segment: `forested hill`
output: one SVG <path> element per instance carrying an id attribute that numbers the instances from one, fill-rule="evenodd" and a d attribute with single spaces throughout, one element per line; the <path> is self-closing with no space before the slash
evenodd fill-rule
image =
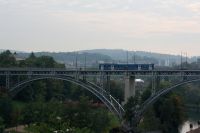
<path id="1" fill-rule="evenodd" d="M 137 57 L 140 61 L 140 59 L 147 59 L 145 60 L 151 59 L 159 61 L 164 60 L 170 60 L 168 61 L 177 63 L 180 62 L 181 56 L 181 55 L 164 54 L 160 53 L 151 52 L 143 51 L 128 51 L 128 53 L 129 59 L 133 58 L 135 56 L 137 62 Z M 95 53 L 107 55 L 111 57 L 112 59 L 117 60 L 127 60 L 127 51 L 122 49 L 96 49 L 92 50 L 85 50 L 81 52 L 94 53 Z M 191 62 L 196 61 L 196 58 L 198 57 L 192 57 L 187 59 L 189 60 L 187 61 Z M 183 56 L 183 60 L 185 60 L 185 59 Z M 182 55 L 184 56 L 184 54 Z"/>
<path id="2" fill-rule="evenodd" d="M 93 66 L 99 62 L 99 61 L 110 62 L 127 62 L 127 52 L 126 50 L 118 49 L 96 49 L 92 50 L 87 50 L 71 52 L 35 52 L 34 54 L 38 57 L 43 55 L 52 57 L 58 62 L 66 64 L 66 66 L 74 66 L 77 59 L 77 61 L 79 66 L 83 66 L 85 62 L 89 66 Z M 160 66 L 171 66 L 175 65 L 180 64 L 181 60 L 181 56 L 179 55 L 172 55 L 166 54 L 156 53 L 141 51 L 130 51 L 129 50 L 128 55 L 129 62 L 134 63 L 153 63 Z M 30 53 L 18 51 L 16 51 L 17 55 L 17 57 L 22 58 L 26 58 L 28 57 Z M 188 63 L 189 62 L 195 62 L 197 59 L 197 57 L 196 57 L 187 58 Z M 186 57 L 182 57 L 183 62 L 185 62 L 186 61 Z M 2 51 L 4 50 L 0 50 L 0 52 Z"/>
<path id="3" fill-rule="evenodd" d="M 110 62 L 112 61 L 111 57 L 110 57 L 106 55 L 95 53 L 76 52 L 57 52 L 59 53 L 51 52 L 38 52 L 34 53 L 36 57 L 43 56 L 50 56 L 54 58 L 58 62 L 66 64 L 67 67 L 72 67 L 76 64 L 75 63 L 77 59 L 78 66 L 84 66 L 84 65 L 86 61 L 87 66 L 95 66 L 93 65 L 98 64 L 98 61 Z M 25 53 L 19 52 L 18 54 L 17 52 L 17 57 L 22 58 L 26 58 L 28 57 L 30 53 Z"/>

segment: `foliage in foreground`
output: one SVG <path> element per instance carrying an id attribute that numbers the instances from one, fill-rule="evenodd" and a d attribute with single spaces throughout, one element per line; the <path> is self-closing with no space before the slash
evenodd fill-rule
<path id="1" fill-rule="evenodd" d="M 177 133 L 178 131 L 178 127 L 182 124 L 185 119 L 185 113 L 183 101 L 182 97 L 174 93 L 171 93 L 167 95 L 160 98 L 159 99 L 154 105 L 152 105 L 144 115 L 139 125 L 138 130 L 142 132 L 151 131 L 160 130 L 164 133 Z M 133 97 L 130 98 L 125 106 L 126 113 L 125 115 L 125 119 L 131 123 L 129 124 L 133 124 L 131 120 L 131 118 L 133 115 L 134 110 L 136 110 L 140 107 L 141 103 L 138 99 L 139 96 L 137 94 L 137 96 L 133 98 Z M 141 98 L 142 102 L 143 102 L 148 99 L 151 95 L 149 94 L 151 94 L 149 89 L 147 89 L 141 96 Z M 160 86 L 162 87 L 160 88 L 165 88 L 167 87 L 169 83 L 165 82 L 161 82 Z"/>

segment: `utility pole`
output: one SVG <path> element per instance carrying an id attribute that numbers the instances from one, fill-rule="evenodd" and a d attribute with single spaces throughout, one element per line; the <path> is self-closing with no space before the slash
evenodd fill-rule
<path id="1" fill-rule="evenodd" d="M 84 53 L 84 71 L 86 71 L 86 53 Z M 83 80 L 86 81 L 86 75 L 84 73 L 83 78 Z"/>
<path id="2" fill-rule="evenodd" d="M 86 54 L 85 52 L 85 56 L 84 63 L 85 61 L 84 66 L 84 70 L 86 70 Z"/>
<path id="3" fill-rule="evenodd" d="M 75 67 L 76 71 L 76 76 L 75 74 L 76 81 L 78 78 L 78 62 L 77 57 L 78 59 L 77 55 L 78 57 L 78 52 L 75 52 L 75 59 L 76 57 L 75 65 L 76 69 Z"/>
<path id="4" fill-rule="evenodd" d="M 186 66 L 188 62 L 188 56 L 186 51 Z"/>
<path id="5" fill-rule="evenodd" d="M 126 64 L 127 76 L 128 74 L 128 62 L 129 64 L 128 60 L 129 56 L 128 58 L 128 49 L 127 52 L 127 66 Z"/>
<path id="6" fill-rule="evenodd" d="M 128 60 L 129 58 L 128 52 L 127 50 L 127 66 L 129 62 Z"/>
<path id="7" fill-rule="evenodd" d="M 78 54 L 79 53 L 75 52 L 75 65 L 76 71 L 78 66 L 77 60 L 77 56 Z"/>

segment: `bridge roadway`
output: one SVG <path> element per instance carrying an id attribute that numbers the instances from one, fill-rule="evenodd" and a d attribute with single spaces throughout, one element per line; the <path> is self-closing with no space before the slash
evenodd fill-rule
<path id="1" fill-rule="evenodd" d="M 66 75 L 70 76 L 75 75 L 84 76 L 82 75 L 92 76 L 96 76 L 104 74 L 104 75 L 115 76 L 121 76 L 129 74 L 127 75 L 131 76 L 150 76 L 154 75 L 161 76 L 200 76 L 200 70 L 102 70 L 85 70 L 77 69 L 79 70 L 71 69 L 52 68 L 0 68 L 0 75 L 36 75 L 34 76 L 44 75 L 48 76 L 49 75 L 58 75 L 62 76 Z"/>

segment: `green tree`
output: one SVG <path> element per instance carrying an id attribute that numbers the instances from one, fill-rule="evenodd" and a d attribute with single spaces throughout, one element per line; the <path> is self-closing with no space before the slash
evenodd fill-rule
<path id="1" fill-rule="evenodd" d="M 160 127 L 160 122 L 159 118 L 156 117 L 155 112 L 153 108 L 150 108 L 144 115 L 144 116 L 141 123 L 139 125 L 139 130 L 142 132 L 154 131 L 159 129 Z"/>
<path id="2" fill-rule="evenodd" d="M 6 125 L 11 124 L 11 118 L 12 120 L 11 116 L 12 110 L 13 109 L 12 105 L 11 101 L 12 102 L 9 98 L 1 98 L 0 101 L 0 118 L 1 116 L 4 120 L 4 122 Z"/>
<path id="3" fill-rule="evenodd" d="M 0 118 L 0 133 L 3 133 L 5 127 L 3 118 L 1 116 Z"/>
<path id="4" fill-rule="evenodd" d="M 90 117 L 90 110 L 91 112 L 89 105 L 90 101 L 89 103 L 89 98 L 84 96 L 80 96 L 80 102 L 76 110 L 76 113 L 74 115 L 72 120 L 74 121 L 73 123 L 74 125 L 72 126 L 82 128 L 87 127 L 91 124 Z"/>
<path id="5" fill-rule="evenodd" d="M 176 95 L 172 95 L 168 98 L 161 98 L 158 102 L 154 104 L 155 113 L 160 120 L 161 124 L 161 128 L 164 133 L 177 133 L 179 125 L 183 122 L 185 117 L 183 105 L 182 101 L 180 97 Z"/>
<path id="6" fill-rule="evenodd" d="M 133 116 L 134 118 L 134 112 L 136 111 L 138 103 L 138 98 L 136 97 L 130 97 L 127 102 L 124 106 L 125 112 L 125 116 L 124 116 L 126 120 L 130 122 L 131 126 L 133 124 L 132 121 Z"/>
<path id="7" fill-rule="evenodd" d="M 63 95 L 62 94 L 64 89 L 64 85 L 62 81 L 53 80 L 47 79 L 48 80 L 44 80 L 35 82 L 30 85 L 26 86 L 26 89 L 23 89 L 21 93 L 17 95 L 17 99 L 24 100 L 33 101 L 31 100 L 37 99 L 50 100 L 53 98 L 55 98 L 62 99 Z M 25 60 L 20 62 L 19 66 L 22 67 L 30 67 L 49 68 L 63 68 L 66 67 L 62 64 L 56 62 L 52 57 L 48 56 L 43 56 L 37 57 L 33 54 L 35 53 L 31 53 L 29 57 Z M 25 80 L 28 77 L 24 77 Z"/>
<path id="8" fill-rule="evenodd" d="M 8 50 L 3 52 L 0 54 L 0 67 L 13 67 L 17 65 L 16 59 L 15 58 L 13 54 Z"/>
<path id="9" fill-rule="evenodd" d="M 92 113 L 92 114 L 90 118 L 91 120 L 91 129 L 96 133 L 105 133 L 107 129 L 107 127 L 108 127 L 110 123 L 110 119 L 108 113 L 108 112 L 103 109 L 99 109 L 95 111 L 94 109 L 91 113 Z"/>
<path id="10" fill-rule="evenodd" d="M 91 129 L 84 127 L 86 128 L 83 128 L 79 129 L 81 128 L 76 128 L 74 132 L 75 133 L 96 133 L 92 131 L 91 130 Z"/>
<path id="11" fill-rule="evenodd" d="M 152 93 L 150 89 L 146 89 L 142 94 L 141 97 L 142 103 L 146 101 L 151 95 Z"/>
<path id="12" fill-rule="evenodd" d="M 122 86 L 123 85 L 113 80 L 111 80 L 110 83 L 110 93 L 114 98 L 118 99 L 120 103 L 123 101 L 124 101 L 124 90 Z"/>
<path id="13" fill-rule="evenodd" d="M 164 81 L 164 80 L 160 82 L 158 88 L 158 90 L 162 89 L 167 88 L 172 85 L 171 84 L 169 81 Z"/>
<path id="14" fill-rule="evenodd" d="M 55 130 L 51 128 L 53 127 L 48 127 L 50 126 L 46 123 L 41 122 L 41 123 L 34 124 L 28 125 L 30 126 L 26 129 L 28 132 L 37 133 L 51 133 Z"/>

